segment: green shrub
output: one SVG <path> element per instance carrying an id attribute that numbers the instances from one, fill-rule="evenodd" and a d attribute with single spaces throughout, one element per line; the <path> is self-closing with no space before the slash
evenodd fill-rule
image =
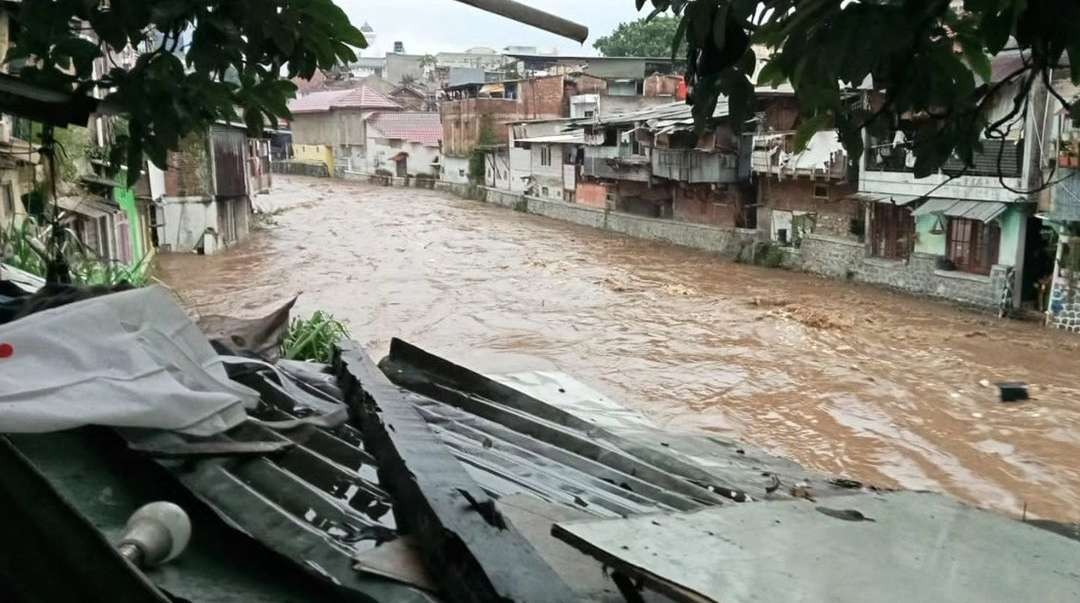
<path id="1" fill-rule="evenodd" d="M 784 259 L 784 251 L 778 246 L 767 242 L 761 249 L 755 258 L 756 263 L 763 266 L 773 268 L 780 267 Z"/>
<path id="2" fill-rule="evenodd" d="M 61 236 L 60 250 L 69 267 L 72 283 L 80 285 L 106 285 L 110 286 L 127 283 L 137 287 L 145 286 L 149 282 L 147 256 L 131 266 L 101 258 L 93 251 L 81 243 L 73 231 L 65 229 L 60 233 L 54 233 L 54 224 L 40 221 L 32 216 L 25 216 L 20 225 L 11 222 L 0 233 L 0 260 L 22 270 L 46 278 L 48 263 L 48 249 L 55 235 Z"/>
<path id="3" fill-rule="evenodd" d="M 333 347 L 350 336 L 347 327 L 332 315 L 321 311 L 316 311 L 309 319 L 293 318 L 290 324 L 282 345 L 282 356 L 288 359 L 327 363 L 332 362 Z"/>

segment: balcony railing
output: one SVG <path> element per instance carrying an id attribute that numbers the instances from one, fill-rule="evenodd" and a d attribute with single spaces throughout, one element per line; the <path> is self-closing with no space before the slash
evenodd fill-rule
<path id="1" fill-rule="evenodd" d="M 651 164 L 653 176 L 689 183 L 716 182 L 733 182 L 737 180 L 737 159 L 736 155 L 701 151 L 693 149 L 673 149 L 656 148 L 652 150 Z"/>
<path id="2" fill-rule="evenodd" d="M 958 158 L 952 157 L 942 165 L 941 172 L 947 175 L 985 176 L 1014 178 L 1021 176 L 1021 165 L 1023 154 L 1022 144 L 1018 142 L 994 140 L 982 140 L 982 150 L 974 154 L 972 166 L 967 166 Z M 910 145 L 894 135 L 893 142 L 871 140 L 866 152 L 866 170 L 871 171 L 900 172 L 914 172 L 915 157 Z"/>
<path id="3" fill-rule="evenodd" d="M 587 146 L 585 150 L 584 167 L 584 174 L 589 177 L 620 180 L 648 181 L 650 177 L 650 166 L 648 158 L 644 156 L 632 156 L 621 154 L 620 147 L 610 146 Z"/>
<path id="4" fill-rule="evenodd" d="M 835 132 L 824 131 L 814 135 L 803 152 L 795 153 L 794 132 L 781 132 L 755 135 L 753 139 L 754 143 L 751 159 L 751 168 L 755 173 L 775 175 L 779 177 L 806 177 L 842 180 L 846 178 L 848 163 L 847 155 Z"/>

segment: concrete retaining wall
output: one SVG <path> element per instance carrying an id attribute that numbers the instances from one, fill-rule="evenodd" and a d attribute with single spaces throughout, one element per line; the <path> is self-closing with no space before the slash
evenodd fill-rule
<path id="1" fill-rule="evenodd" d="M 1010 268 L 995 265 L 989 276 L 939 270 L 937 264 L 938 256 L 914 252 L 906 262 L 868 257 L 864 243 L 811 233 L 803 238 L 799 249 L 781 248 L 777 263 L 782 267 L 810 272 L 834 278 L 853 280 L 916 294 L 940 298 L 986 309 L 999 309 L 1009 278 Z M 744 261 L 758 261 L 767 246 L 762 241 L 763 234 L 756 230 L 721 227 L 640 216 L 561 201 L 526 196 L 508 191 L 454 182 L 435 181 L 434 189 L 520 211 L 644 239 L 656 240 L 715 253 Z M 1080 301 L 1072 315 L 1076 330 L 1080 330 Z"/>
<path id="2" fill-rule="evenodd" d="M 335 173 L 336 177 L 348 180 L 354 180 L 368 182 L 376 185 L 401 188 L 416 188 L 435 189 L 437 181 L 432 178 L 411 176 L 403 177 L 390 176 L 377 174 L 340 169 Z"/>
<path id="3" fill-rule="evenodd" d="M 601 229 L 615 230 L 617 232 L 625 232 L 612 227 L 610 212 L 596 209 L 577 204 L 547 199 L 528 197 L 526 199 L 527 207 L 526 211 L 530 213 Z"/>
<path id="4" fill-rule="evenodd" d="M 478 200 L 482 195 L 483 191 L 478 187 L 469 183 L 451 182 L 443 180 L 437 180 L 434 185 L 435 190 L 447 192 L 463 198 Z"/>
<path id="5" fill-rule="evenodd" d="M 735 257 L 745 247 L 754 243 L 760 235 L 754 230 L 727 228 L 645 217 L 586 206 L 581 204 L 527 196 L 507 191 L 483 187 L 480 191 L 483 201 L 515 210 L 645 239 L 657 240 Z M 439 188 L 460 194 L 441 182 Z"/>
<path id="6" fill-rule="evenodd" d="M 326 165 L 322 163 L 318 163 L 290 160 L 284 161 L 275 161 L 271 163 L 271 169 L 272 173 L 286 174 L 319 177 L 329 177 L 330 173 Z"/>

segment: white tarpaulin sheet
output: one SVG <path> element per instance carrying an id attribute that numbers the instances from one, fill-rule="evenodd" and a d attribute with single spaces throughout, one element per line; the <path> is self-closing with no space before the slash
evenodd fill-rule
<path id="1" fill-rule="evenodd" d="M 246 419 L 245 407 L 256 405 L 259 394 L 228 379 L 224 366 L 203 334 L 163 288 L 151 287 L 99 297 L 35 314 L 0 326 L 0 403 L 0 432 L 43 432 L 61 430 L 89 424 L 170 430 L 198 436 L 212 435 L 236 426 Z"/>

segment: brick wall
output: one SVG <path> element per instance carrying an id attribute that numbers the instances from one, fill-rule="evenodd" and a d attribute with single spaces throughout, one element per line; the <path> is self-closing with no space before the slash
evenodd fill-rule
<path id="1" fill-rule="evenodd" d="M 674 97 L 682 80 L 681 76 L 654 74 L 645 79 L 643 89 L 643 96 L 648 97 L 667 96 Z"/>
<path id="2" fill-rule="evenodd" d="M 567 96 L 571 96 L 581 94 L 601 94 L 607 92 L 607 82 L 603 79 L 587 75 L 578 75 L 567 79 L 566 86 Z"/>
<path id="3" fill-rule="evenodd" d="M 607 198 L 609 187 L 603 183 L 578 181 L 575 193 L 575 201 L 580 204 L 599 209 L 605 209 L 608 207 Z"/>
<path id="4" fill-rule="evenodd" d="M 759 181 L 760 199 L 763 206 L 769 209 L 789 211 L 804 211 L 816 214 L 815 233 L 836 237 L 852 238 L 851 229 L 852 220 L 862 217 L 862 209 L 859 202 L 849 198 L 858 188 L 850 183 L 827 183 L 828 198 L 814 198 L 814 183 L 805 178 L 791 179 L 781 181 L 766 176 Z"/>
<path id="5" fill-rule="evenodd" d="M 520 82 L 518 89 L 519 115 L 525 119 L 545 119 L 562 117 L 569 114 L 565 96 L 566 76 L 550 76 L 530 79 Z"/>
<path id="6" fill-rule="evenodd" d="M 212 194 L 210 166 L 206 140 L 205 136 L 198 134 L 193 134 L 182 140 L 178 151 L 172 151 L 168 153 L 168 168 L 164 172 L 165 188 L 165 195 L 175 197 L 202 196 Z"/>
<path id="7" fill-rule="evenodd" d="M 681 221 L 729 227 L 736 227 L 736 218 L 739 208 L 739 199 L 737 189 L 731 186 L 726 189 L 710 190 L 709 185 L 692 185 L 683 187 L 675 187 L 673 199 L 673 205 L 674 219 Z"/>
<path id="8" fill-rule="evenodd" d="M 794 98 L 784 97 L 777 97 L 767 104 L 764 111 L 765 115 L 765 123 L 766 129 L 779 132 L 795 130 L 799 112 L 798 103 Z"/>
<path id="9" fill-rule="evenodd" d="M 443 129 L 443 153 L 452 156 L 465 156 L 471 152 L 479 139 L 481 129 L 485 121 L 491 125 L 496 143 L 504 144 L 508 143 L 508 130 L 506 125 L 521 118 L 518 101 L 506 99 L 480 99 L 473 98 L 440 102 L 440 117 Z"/>

